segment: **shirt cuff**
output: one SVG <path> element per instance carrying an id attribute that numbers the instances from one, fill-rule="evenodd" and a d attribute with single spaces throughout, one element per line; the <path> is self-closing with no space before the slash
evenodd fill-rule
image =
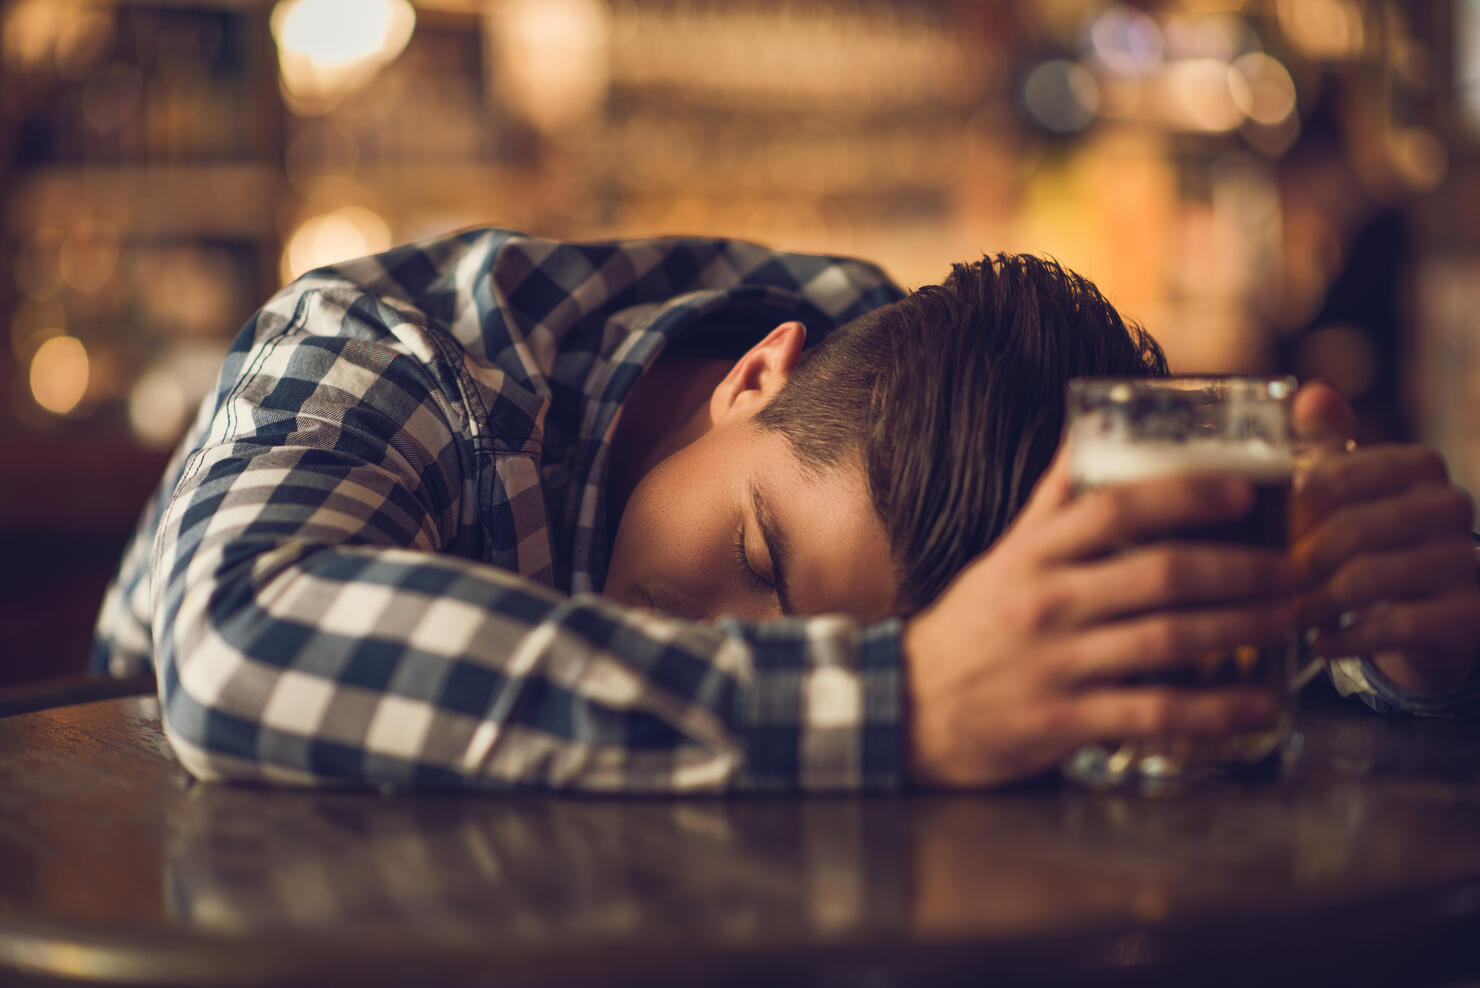
<path id="1" fill-rule="evenodd" d="M 1332 683 L 1342 696 L 1356 697 L 1377 712 L 1386 714 L 1399 712 L 1422 716 L 1472 719 L 1480 715 L 1480 661 L 1462 685 L 1453 690 L 1440 693 L 1422 693 L 1405 689 L 1392 682 L 1370 658 L 1364 655 L 1330 660 L 1329 667 Z"/>
<path id="2" fill-rule="evenodd" d="M 745 639 L 752 653 L 752 681 L 736 697 L 735 726 L 745 753 L 744 768 L 734 784 L 736 789 L 782 791 L 894 790 L 901 786 L 903 770 L 902 734 L 904 718 L 900 653 L 901 620 L 895 619 L 864 627 L 846 616 L 787 619 L 759 624 L 725 621 L 727 630 Z"/>

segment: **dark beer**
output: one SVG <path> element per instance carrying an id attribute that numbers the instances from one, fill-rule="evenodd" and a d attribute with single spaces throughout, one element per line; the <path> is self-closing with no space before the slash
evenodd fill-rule
<path id="1" fill-rule="evenodd" d="M 1105 486 L 1180 474 L 1213 472 L 1242 475 L 1250 480 L 1255 490 L 1254 505 L 1246 516 L 1223 524 L 1190 528 L 1164 537 L 1168 541 L 1215 542 L 1281 549 L 1288 548 L 1291 456 L 1288 449 L 1258 440 L 1216 440 L 1112 442 L 1076 447 L 1073 474 L 1077 493 Z M 1083 760 L 1104 759 L 1099 773 L 1114 776 L 1134 762 L 1136 774 L 1149 777 L 1182 775 L 1192 766 L 1256 764 L 1274 753 L 1290 729 L 1289 686 L 1294 667 L 1294 640 L 1278 645 L 1247 645 L 1225 652 L 1210 653 L 1177 670 L 1136 678 L 1134 682 L 1192 688 L 1251 686 L 1267 688 L 1278 700 L 1276 723 L 1265 729 L 1213 738 L 1171 738 L 1155 742 L 1134 742 L 1089 749 L 1075 756 Z"/>

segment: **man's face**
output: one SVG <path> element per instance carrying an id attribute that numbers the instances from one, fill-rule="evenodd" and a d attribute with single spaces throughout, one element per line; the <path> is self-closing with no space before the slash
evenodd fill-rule
<path id="1" fill-rule="evenodd" d="M 782 436 L 753 425 L 754 404 L 722 416 L 697 438 L 659 462 L 636 484 L 619 523 L 604 593 L 623 603 L 697 620 L 727 615 L 760 620 L 786 614 L 846 613 L 864 619 L 879 619 L 894 612 L 897 586 L 887 537 L 868 497 L 860 465 L 849 462 L 815 476 L 806 473 Z"/>

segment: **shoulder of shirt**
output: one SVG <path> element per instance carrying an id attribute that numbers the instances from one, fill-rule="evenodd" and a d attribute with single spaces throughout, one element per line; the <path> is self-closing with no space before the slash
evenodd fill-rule
<path id="1" fill-rule="evenodd" d="M 505 375 L 532 392 L 544 390 L 534 382 L 554 371 L 554 353 L 574 349 L 587 364 L 599 352 L 615 346 L 615 336 L 570 332 L 599 310 L 608 318 L 627 307 L 689 308 L 694 288 L 750 292 L 788 289 L 816 304 L 825 318 L 838 322 L 897 297 L 899 291 L 878 267 L 857 259 L 780 251 L 740 240 L 708 237 L 671 237 L 581 242 L 553 241 L 493 227 L 465 231 L 314 269 L 283 288 L 258 312 L 233 348 L 240 354 L 291 330 L 317 336 L 359 336 L 381 342 L 394 335 L 428 360 L 467 360 Z M 639 318 L 631 325 L 654 326 L 653 318 Z"/>

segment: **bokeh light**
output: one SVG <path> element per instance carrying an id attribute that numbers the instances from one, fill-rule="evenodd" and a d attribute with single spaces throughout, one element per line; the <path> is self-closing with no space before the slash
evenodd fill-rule
<path id="1" fill-rule="evenodd" d="M 1262 44 L 1257 34 L 1246 20 L 1233 14 L 1174 14 L 1168 17 L 1163 28 L 1169 59 L 1178 60 L 1208 59 L 1229 63 L 1241 54 L 1262 49 Z"/>
<path id="2" fill-rule="evenodd" d="M 1088 44 L 1091 53 L 1105 71 L 1113 75 L 1135 77 L 1147 75 L 1159 68 L 1164 58 L 1165 44 L 1161 30 L 1155 19 L 1142 11 L 1120 4 L 1112 4 L 1095 16 L 1090 26 Z"/>
<path id="3" fill-rule="evenodd" d="M 282 276 L 286 282 L 316 268 L 388 249 L 392 242 L 389 227 L 378 213 L 360 206 L 347 206 L 306 219 L 289 237 L 282 261 Z"/>
<path id="4" fill-rule="evenodd" d="M 37 404 L 56 415 L 65 415 L 73 411 L 86 395 L 90 373 L 89 355 L 82 341 L 74 337 L 62 335 L 44 340 L 32 356 L 29 375 L 31 393 Z"/>
<path id="5" fill-rule="evenodd" d="M 88 219 L 75 224 L 67 233 L 58 250 L 58 270 L 64 282 L 78 293 L 91 294 L 103 288 L 112 277 L 118 264 L 120 249 L 120 236 L 117 227 L 107 221 Z"/>
<path id="6" fill-rule="evenodd" d="M 1296 111 L 1297 94 L 1294 82 L 1285 66 L 1274 58 L 1262 52 L 1249 52 L 1236 58 L 1231 66 L 1236 84 L 1230 89 L 1239 109 L 1255 122 L 1269 126 L 1278 125 Z"/>
<path id="7" fill-rule="evenodd" d="M 1239 77 L 1231 71 L 1228 63 L 1216 58 L 1190 58 L 1171 62 L 1163 76 L 1164 91 L 1163 97 L 1168 123 L 1179 129 L 1211 133 L 1234 131 L 1244 119 L 1244 113 L 1239 107 L 1232 85 Z"/>
<path id="8" fill-rule="evenodd" d="M 1054 59 L 1041 63 L 1032 70 L 1025 81 L 1022 93 L 1023 102 L 1035 121 L 1050 131 L 1063 134 L 1081 131 L 1092 122 L 1099 107 L 1099 87 L 1092 73 L 1076 62 L 1062 59 Z"/>
<path id="9" fill-rule="evenodd" d="M 545 132 L 556 132 L 588 120 L 606 97 L 609 75 L 609 52 L 613 28 L 610 7 L 602 0 L 506 0 L 494 7 L 501 82 L 508 98 L 527 120 Z"/>
<path id="10" fill-rule="evenodd" d="M 1278 25 L 1284 36 L 1301 52 L 1309 58 L 1331 60 L 1351 58 L 1363 50 L 1366 40 L 1362 6 L 1352 0 L 1278 0 L 1276 7 Z"/>
<path id="11" fill-rule="evenodd" d="M 130 428 L 136 438 L 146 447 L 163 450 L 172 446 L 182 435 L 201 400 L 215 386 L 224 350 L 216 343 L 198 342 L 173 347 L 163 358 L 146 369 L 134 382 L 127 395 L 127 413 Z"/>
<path id="12" fill-rule="evenodd" d="M 403 51 L 413 33 L 416 15 L 408 0 L 281 0 L 272 11 L 271 30 L 277 45 L 283 93 L 290 106 L 301 114 L 319 114 L 330 110 L 349 94 L 360 88 Z"/>
<path id="13" fill-rule="evenodd" d="M 181 382 L 167 368 L 157 367 L 144 372 L 135 382 L 128 395 L 128 418 L 132 432 L 143 444 L 152 448 L 166 448 L 177 439 L 184 427 L 189 411 L 188 398 Z"/>
<path id="14" fill-rule="evenodd" d="M 90 0 L 14 0 L 0 6 L 0 37 L 3 41 L 3 56 L 6 63 L 28 72 L 52 70 L 64 78 L 79 79 L 106 48 L 112 36 L 113 22 L 106 5 Z"/>
<path id="15" fill-rule="evenodd" d="M 1410 188 L 1425 192 L 1434 190 L 1443 182 L 1448 170 L 1448 154 L 1443 143 L 1433 131 L 1420 127 L 1410 127 L 1399 130 L 1392 135 L 1390 153 L 1399 176 Z"/>

